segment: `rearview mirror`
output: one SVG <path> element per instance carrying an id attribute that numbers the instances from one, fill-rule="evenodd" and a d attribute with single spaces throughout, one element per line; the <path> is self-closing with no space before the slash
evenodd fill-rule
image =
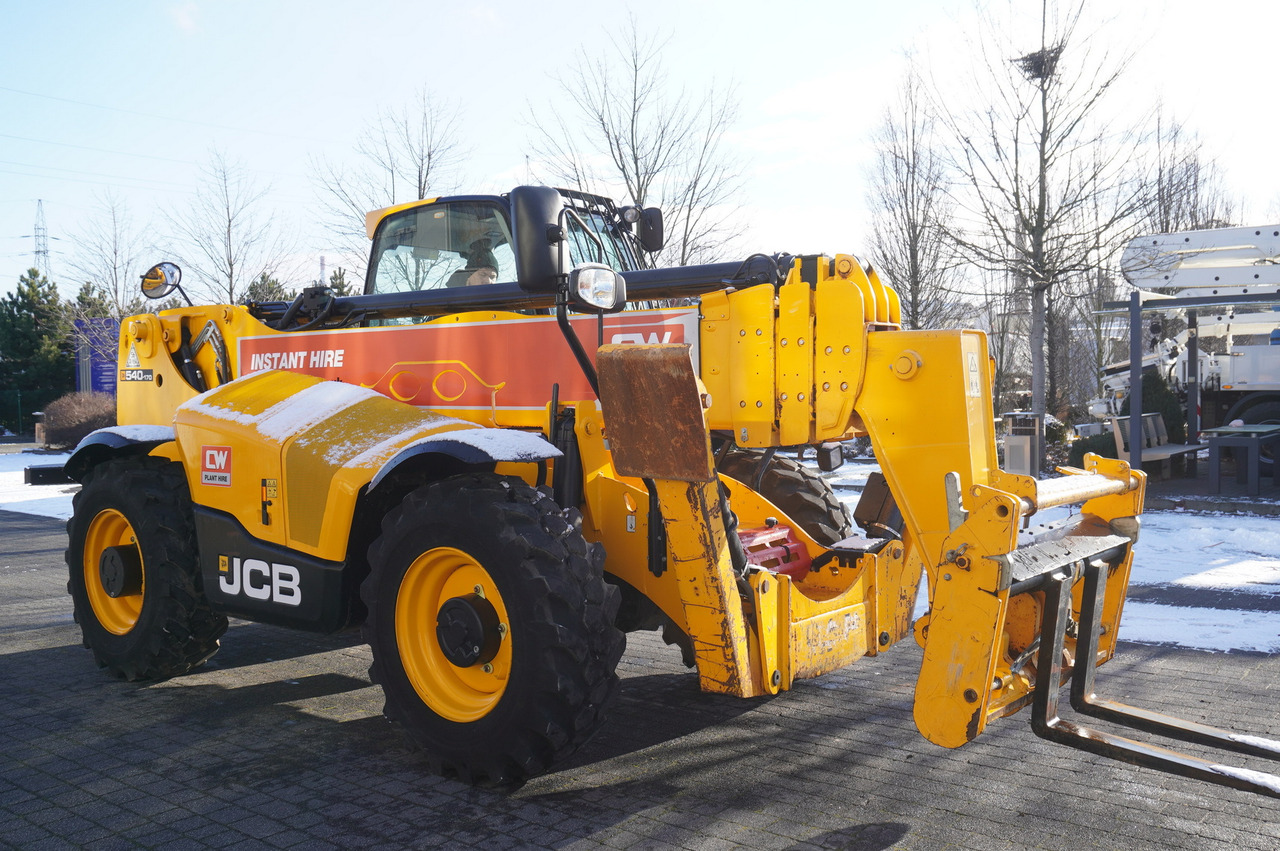
<path id="1" fill-rule="evenodd" d="M 182 274 L 180 267 L 174 263 L 166 261 L 152 266 L 141 278 L 141 288 L 144 296 L 150 299 L 162 299 L 176 290 L 181 293 L 188 306 L 192 304 L 190 299 L 180 285 Z"/>
<path id="2" fill-rule="evenodd" d="M 644 250 L 651 253 L 659 251 L 665 244 L 662 212 L 660 208 L 652 207 L 645 209 L 641 212 L 637 236 Z"/>
<path id="3" fill-rule="evenodd" d="M 159 299 L 167 296 L 179 287 L 182 274 L 180 267 L 171 262 L 163 262 L 150 268 L 142 277 L 141 286 L 144 296 L 153 299 Z"/>

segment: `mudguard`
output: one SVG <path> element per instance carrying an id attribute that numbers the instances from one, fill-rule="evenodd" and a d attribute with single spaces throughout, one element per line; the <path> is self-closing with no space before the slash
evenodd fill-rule
<path id="1" fill-rule="evenodd" d="M 126 425 L 108 427 L 94 431 L 80 441 L 64 466 L 64 471 L 68 478 L 81 483 L 90 469 L 111 457 L 126 454 L 148 454 L 157 446 L 174 440 L 175 433 L 172 427 L 151 425 Z"/>

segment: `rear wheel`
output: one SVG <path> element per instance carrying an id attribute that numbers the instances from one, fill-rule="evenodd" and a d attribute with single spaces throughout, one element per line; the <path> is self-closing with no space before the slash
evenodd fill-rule
<path id="1" fill-rule="evenodd" d="M 833 544 L 853 534 L 853 527 L 846 508 L 835 495 L 829 484 L 810 468 L 792 459 L 775 455 L 769 462 L 758 491 L 764 497 L 784 512 L 817 542 L 827 545 Z M 754 488 L 764 455 L 756 451 L 731 449 L 717 467 L 720 472 Z"/>
<path id="2" fill-rule="evenodd" d="M 383 521 L 382 534 L 370 549 L 371 573 L 361 591 L 370 614 L 363 630 L 374 654 L 370 677 L 385 690 L 385 715 L 426 752 L 435 771 L 471 782 L 513 783 L 541 772 L 576 749 L 598 729 L 619 686 L 615 670 L 626 640 L 614 625 L 619 599 L 617 589 L 603 581 L 603 550 L 587 544 L 573 517 L 566 517 L 552 501 L 520 480 L 488 474 L 471 474 L 449 478 L 412 491 Z"/>
<path id="3" fill-rule="evenodd" d="M 67 524 L 69 544 L 65 557 L 69 572 L 68 590 L 73 599 L 75 620 L 81 625 L 84 645 L 92 650 L 99 666 L 126 680 L 157 679 L 180 674 L 204 662 L 218 650 L 218 640 L 228 627 L 226 617 L 214 612 L 203 595 L 197 557 L 190 498 L 181 466 L 155 457 L 110 460 L 91 470 L 75 500 L 73 515 Z"/>

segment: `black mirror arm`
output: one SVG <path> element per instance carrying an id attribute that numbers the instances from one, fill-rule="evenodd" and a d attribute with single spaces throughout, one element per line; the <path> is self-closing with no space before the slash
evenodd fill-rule
<path id="1" fill-rule="evenodd" d="M 567 290 L 561 289 L 557 295 L 556 303 L 557 321 L 562 334 L 569 345 L 584 375 L 587 379 L 595 395 L 599 398 L 599 383 L 596 369 L 581 341 L 569 322 L 568 315 L 569 298 Z"/>

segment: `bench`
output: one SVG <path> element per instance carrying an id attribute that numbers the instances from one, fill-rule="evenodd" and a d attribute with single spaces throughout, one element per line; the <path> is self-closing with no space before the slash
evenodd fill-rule
<path id="1" fill-rule="evenodd" d="M 1168 478 L 1170 474 L 1170 462 L 1175 457 L 1188 455 L 1187 474 L 1194 476 L 1197 453 L 1207 447 L 1203 445 L 1170 444 L 1162 414 L 1158 413 L 1142 414 L 1142 464 L 1159 462 L 1161 466 L 1160 470 L 1162 478 Z M 1129 459 L 1129 416 L 1110 419 L 1118 456 L 1121 459 Z"/>

